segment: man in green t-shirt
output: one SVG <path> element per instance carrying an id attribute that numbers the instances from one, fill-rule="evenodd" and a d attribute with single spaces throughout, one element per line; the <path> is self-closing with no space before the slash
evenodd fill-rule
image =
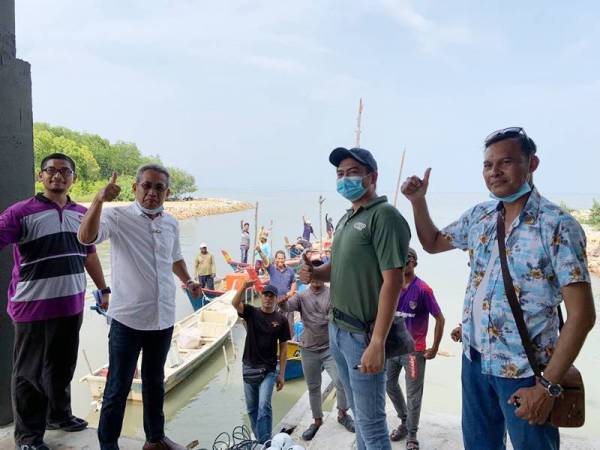
<path id="1" fill-rule="evenodd" d="M 385 375 L 384 370 L 385 354 L 384 345 L 392 323 L 403 281 L 403 269 L 406 263 L 410 233 L 408 224 L 397 210 L 387 202 L 387 197 L 375 194 L 378 175 L 377 163 L 369 151 L 359 148 L 335 148 L 328 159 L 337 169 L 337 191 L 351 202 L 351 207 L 337 225 L 333 243 L 330 263 L 313 268 L 307 258 L 299 276 L 304 283 L 314 279 L 330 282 L 332 315 L 329 327 L 330 348 L 337 364 L 340 378 L 344 384 L 348 400 L 356 419 L 357 446 L 359 450 L 368 448 L 391 449 L 386 421 L 385 406 Z M 370 343 L 366 341 L 364 325 L 375 322 Z"/>

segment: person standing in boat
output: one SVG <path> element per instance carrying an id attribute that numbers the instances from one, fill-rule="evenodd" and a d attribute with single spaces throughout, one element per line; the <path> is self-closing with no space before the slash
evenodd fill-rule
<path id="1" fill-rule="evenodd" d="M 310 239 L 311 235 L 315 237 L 316 240 L 316 235 L 314 234 L 314 230 L 311 223 L 311 220 L 304 217 L 303 215 L 303 232 L 302 237 L 305 241 L 309 241 L 310 243 Z"/>
<path id="2" fill-rule="evenodd" d="M 72 201 L 67 193 L 76 180 L 76 164 L 68 155 L 54 153 L 43 158 L 38 176 L 43 186 L 43 192 L 13 205 L 0 214 L 0 249 L 12 244 L 15 266 L 9 286 L 7 311 L 13 322 L 15 331 L 12 381 L 12 401 L 14 421 L 14 436 L 17 450 L 45 450 L 49 448 L 43 441 L 45 429 L 74 432 L 86 429 L 88 422 L 72 415 L 70 386 L 77 362 L 80 329 L 82 324 L 87 271 L 97 287 L 102 291 L 103 306 L 107 307 L 110 291 L 105 282 L 99 259 L 94 246 L 86 247 L 77 242 L 76 234 L 81 218 L 86 209 Z"/>
<path id="3" fill-rule="evenodd" d="M 471 272 L 465 295 L 461 330 L 455 332 L 455 338 L 462 337 L 462 423 L 464 447 L 468 450 L 486 448 L 504 448 L 507 429 L 514 450 L 552 450 L 560 447 L 559 430 L 547 421 L 557 397 L 562 394 L 561 382 L 578 354 L 595 322 L 596 316 L 586 257 L 586 236 L 579 223 L 568 213 L 542 196 L 533 184 L 532 178 L 539 165 L 536 145 L 522 127 L 511 127 L 492 132 L 484 141 L 482 174 L 492 199 L 468 209 L 459 219 L 441 230 L 432 222 L 426 199 L 431 169 L 427 169 L 423 177 L 411 176 L 403 184 L 401 190 L 412 206 L 416 228 L 424 250 L 430 253 L 439 253 L 455 249 L 468 250 Z M 505 288 L 498 238 L 505 229 L 505 252 L 509 275 L 505 286 L 513 284 L 517 300 L 522 307 L 525 327 L 533 342 L 533 357 L 544 369 L 540 377 L 535 376 L 526 354 Z M 567 311 L 566 320 L 559 335 L 559 305 L 563 300 Z"/>
<path id="4" fill-rule="evenodd" d="M 404 317 L 407 328 L 415 342 L 415 352 L 391 358 L 386 361 L 386 387 L 387 393 L 401 421 L 400 425 L 390 434 L 391 441 L 398 441 L 408 436 L 406 450 L 418 450 L 419 446 L 417 436 L 424 385 L 425 369 L 426 361 L 436 357 L 443 334 L 445 319 L 437 302 L 430 286 L 417 276 L 414 269 L 417 265 L 417 252 L 409 247 L 407 261 L 404 272 L 404 287 L 400 296 L 396 314 Z M 426 341 L 430 314 L 435 318 L 435 327 L 433 345 L 427 349 Z M 399 384 L 399 376 L 403 368 L 405 373 L 406 393 L 406 401 Z"/>
<path id="5" fill-rule="evenodd" d="M 406 263 L 410 233 L 408 225 L 398 210 L 387 202 L 387 197 L 375 194 L 378 175 L 377 163 L 369 151 L 359 148 L 336 148 L 330 153 L 329 162 L 336 167 L 338 193 L 351 202 L 351 207 L 338 223 L 334 237 L 330 263 L 314 268 L 307 258 L 300 272 L 301 282 L 309 282 L 313 279 L 331 282 L 331 295 L 332 317 L 329 326 L 330 350 L 336 361 L 340 377 L 345 387 L 350 407 L 353 411 L 356 427 L 358 449 L 391 449 L 385 410 L 385 343 L 392 323 L 403 281 L 403 269 Z M 371 338 L 367 341 L 366 324 L 372 329 Z"/>
<path id="6" fill-rule="evenodd" d="M 269 283 L 275 286 L 280 294 L 278 300 L 282 299 L 286 296 L 290 297 L 294 295 L 297 289 L 297 285 L 295 279 L 295 271 L 285 265 L 285 252 L 282 250 L 278 250 L 275 255 L 275 260 L 272 264 L 259 246 L 256 249 L 262 260 L 263 266 L 266 270 L 270 278 Z M 294 336 L 294 315 L 292 311 L 291 313 L 285 313 L 290 329 L 290 335 Z"/>
<path id="7" fill-rule="evenodd" d="M 301 435 L 304 440 L 309 441 L 313 438 L 323 423 L 323 416 L 321 392 L 322 371 L 326 370 L 335 384 L 338 414 L 338 422 L 351 432 L 355 431 L 353 419 L 346 413 L 349 408 L 344 388 L 339 377 L 335 361 L 331 355 L 329 345 L 328 327 L 330 307 L 330 289 L 321 281 L 313 279 L 310 283 L 309 288 L 290 297 L 286 295 L 279 301 L 279 306 L 282 312 L 292 313 L 299 311 L 304 327 L 301 337 L 301 346 L 302 366 L 309 393 L 309 401 L 314 421 Z M 322 261 L 316 260 L 311 261 L 314 267 L 322 266 Z"/>
<path id="8" fill-rule="evenodd" d="M 248 250 L 249 252 L 251 238 L 250 237 L 250 224 L 242 219 L 240 223 L 241 231 L 241 240 L 240 244 L 241 258 L 241 264 L 247 264 L 248 260 Z"/>
<path id="9" fill-rule="evenodd" d="M 333 218 L 327 214 L 325 216 L 326 226 L 327 240 L 331 242 L 333 238 L 334 228 L 333 222 Z"/>
<path id="10" fill-rule="evenodd" d="M 216 267 L 214 257 L 211 253 L 208 252 L 206 243 L 200 243 L 200 251 L 195 260 L 195 276 L 201 288 L 206 288 L 214 291 L 214 281 L 216 274 Z"/>
<path id="11" fill-rule="evenodd" d="M 262 228 L 259 234 L 259 243 L 257 244 L 262 252 L 263 255 L 269 260 L 271 256 L 271 247 L 268 241 L 268 231 Z M 262 256 L 256 248 L 255 255 L 255 266 L 256 270 L 261 270 L 265 268 L 263 263 Z"/>
<path id="12" fill-rule="evenodd" d="M 276 310 L 278 290 L 273 284 L 265 286 L 261 295 L 261 307 L 257 308 L 242 301 L 246 290 L 254 285 L 255 281 L 250 280 L 245 282 L 242 289 L 238 290 L 232 302 L 233 307 L 237 310 L 239 315 L 246 323 L 246 336 L 243 357 L 243 371 L 244 393 L 252 430 L 257 440 L 263 444 L 271 438 L 272 432 L 272 406 L 271 402 L 274 385 L 279 392 L 284 386 L 284 376 L 287 357 L 287 342 L 290 338 L 289 327 L 286 318 Z M 279 359 L 279 371 L 277 374 L 277 363 Z"/>
<path id="13" fill-rule="evenodd" d="M 170 174 L 163 166 L 148 163 L 139 168 L 132 188 L 135 194 L 135 201 L 129 205 L 103 209 L 103 203 L 113 201 L 119 194 L 120 188 L 117 184 L 117 174 L 113 173 L 110 181 L 95 197 L 79 228 L 78 238 L 85 246 L 111 239 L 111 253 L 113 292 L 108 314 L 112 319 L 109 337 L 109 367 L 98 427 L 98 437 L 101 450 L 117 450 L 127 401 L 139 355 L 142 350 L 142 377 L 143 417 L 146 440 L 143 450 L 181 450 L 185 448 L 166 437 L 164 431 L 164 367 L 171 340 L 175 318 L 175 301 L 176 287 L 173 274 L 197 297 L 200 293 L 200 286 L 190 277 L 180 249 L 178 221 L 164 210 L 163 204 L 169 194 Z"/>

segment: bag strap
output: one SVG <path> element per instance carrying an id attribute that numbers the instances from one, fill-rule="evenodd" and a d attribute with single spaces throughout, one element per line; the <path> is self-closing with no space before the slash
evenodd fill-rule
<path id="1" fill-rule="evenodd" d="M 536 376 L 541 376 L 541 372 L 540 367 L 536 358 L 534 348 L 526 326 L 522 309 L 517 298 L 512 279 L 508 267 L 505 243 L 505 230 L 503 208 L 503 204 L 501 201 L 498 206 L 497 219 L 497 237 L 501 267 L 505 291 L 512 312 L 516 323 L 527 358 Z"/>

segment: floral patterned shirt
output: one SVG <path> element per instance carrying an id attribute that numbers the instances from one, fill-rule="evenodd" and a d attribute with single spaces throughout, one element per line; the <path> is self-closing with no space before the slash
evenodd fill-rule
<path id="1" fill-rule="evenodd" d="M 558 320 L 557 306 L 563 300 L 560 288 L 573 283 L 590 281 L 585 252 L 586 244 L 585 233 L 577 221 L 562 209 L 546 199 L 534 187 L 524 208 L 507 231 L 506 246 L 508 265 L 516 292 L 523 311 L 526 324 L 534 345 L 539 363 L 546 366 L 552 354 L 558 337 Z M 481 340 L 482 346 L 481 362 L 483 374 L 509 378 L 522 378 L 532 376 L 533 372 L 527 359 L 504 289 L 500 261 L 498 257 L 492 266 L 482 306 Z M 466 212 L 459 219 L 442 230 L 444 237 L 455 247 L 469 252 L 471 270 L 464 301 L 462 325 L 463 351 L 466 357 L 470 359 L 470 347 L 473 300 L 490 261 L 493 247 L 498 245 L 496 235 L 497 201 L 489 201 L 477 205 Z"/>

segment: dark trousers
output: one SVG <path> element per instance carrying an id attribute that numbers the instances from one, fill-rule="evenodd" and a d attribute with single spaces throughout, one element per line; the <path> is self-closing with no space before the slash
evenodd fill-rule
<path id="1" fill-rule="evenodd" d="M 164 367 L 171 342 L 173 327 L 167 329 L 146 331 L 133 329 L 126 326 L 113 319 L 109 334 L 109 370 L 103 400 L 98 429 L 98 437 L 101 449 L 106 450 L 118 449 L 118 439 L 121 433 L 127 399 L 133 379 L 139 354 L 142 350 L 142 366 L 141 370 L 143 407 L 143 421 L 146 440 L 150 442 L 156 442 L 164 437 L 164 415 L 163 411 L 164 395 Z"/>
<path id="2" fill-rule="evenodd" d="M 71 406 L 70 385 L 76 365 L 79 341 L 79 331 L 82 323 L 83 313 L 72 316 L 40 321 L 14 323 L 15 333 L 12 380 L 12 399 L 15 428 L 14 434 L 17 445 L 38 444 L 42 442 L 47 422 L 58 423 L 69 420 L 72 415 Z"/>
<path id="3" fill-rule="evenodd" d="M 198 276 L 198 281 L 200 285 L 201 288 L 206 288 L 212 290 L 214 290 L 214 277 L 211 275 L 202 275 Z"/>

